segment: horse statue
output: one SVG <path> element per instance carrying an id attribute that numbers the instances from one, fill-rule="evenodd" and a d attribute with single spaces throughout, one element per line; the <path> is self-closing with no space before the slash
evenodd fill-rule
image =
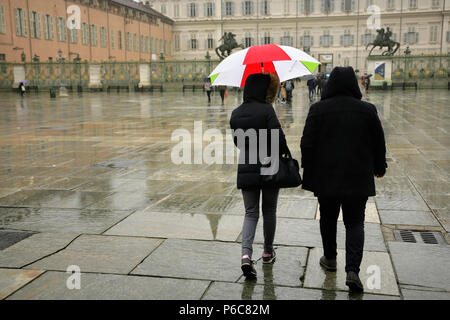
<path id="1" fill-rule="evenodd" d="M 367 44 L 366 49 L 371 45 L 372 47 L 369 53 L 369 57 L 371 55 L 373 50 L 377 47 L 381 48 L 382 49 L 387 46 L 387 50 L 383 51 L 381 55 L 386 56 L 391 56 L 395 54 L 399 48 L 401 43 L 391 40 L 392 32 L 389 27 L 388 27 L 385 32 L 384 28 L 378 29 L 376 30 L 378 34 L 373 42 Z"/>
<path id="2" fill-rule="evenodd" d="M 243 50 L 244 46 L 242 44 L 238 45 L 236 39 L 235 41 L 235 36 L 236 35 L 231 32 L 226 33 L 226 31 L 223 36 L 219 41 L 223 40 L 223 44 L 214 49 L 216 53 L 222 61 L 225 58 L 230 55 L 233 49 L 238 48 L 242 48 Z"/>

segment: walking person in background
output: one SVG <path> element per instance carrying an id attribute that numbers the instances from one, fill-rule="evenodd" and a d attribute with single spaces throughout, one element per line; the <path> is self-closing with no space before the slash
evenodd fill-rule
<path id="1" fill-rule="evenodd" d="M 219 86 L 219 91 L 222 103 L 223 106 L 224 104 L 225 95 L 227 88 L 226 86 L 225 86 Z"/>
<path id="2" fill-rule="evenodd" d="M 285 82 L 286 96 L 286 100 L 288 103 L 292 101 L 292 93 L 294 89 L 295 89 L 293 80 L 288 80 Z"/>
<path id="3" fill-rule="evenodd" d="M 316 84 L 314 78 L 312 78 L 307 81 L 308 90 L 309 94 L 309 98 L 310 102 L 312 102 L 314 98 L 315 94 L 315 88 Z"/>
<path id="4" fill-rule="evenodd" d="M 384 176 L 387 166 L 385 156 L 386 152 L 383 128 L 374 105 L 361 100 L 362 96 L 355 73 L 351 67 L 335 67 L 322 93 L 321 100 L 311 106 L 306 121 L 301 142 L 303 177 L 303 189 L 311 191 L 317 196 L 320 207 L 320 229 L 324 253 L 320 260 L 321 266 L 330 271 L 335 271 L 337 251 L 336 238 L 337 222 L 341 206 L 343 213 L 343 219 L 346 230 L 346 260 L 345 270 L 347 274 L 346 283 L 350 290 L 359 292 L 363 291 L 363 285 L 359 278 L 360 265 L 363 257 L 365 207 L 369 196 L 375 196 L 374 176 L 380 178 Z"/>
<path id="5" fill-rule="evenodd" d="M 242 232 L 242 250 L 241 269 L 247 279 L 255 279 L 257 274 L 252 259 L 253 248 L 252 248 L 259 216 L 259 203 L 262 196 L 262 206 L 264 237 L 264 250 L 262 258 L 264 264 L 274 263 L 275 259 L 275 252 L 273 248 L 273 244 L 276 226 L 276 212 L 279 188 L 269 183 L 263 183 L 261 177 L 262 164 L 259 158 L 259 148 L 263 139 L 267 139 L 267 153 L 268 157 L 277 157 L 282 154 L 288 154 L 289 152 L 283 131 L 272 105 L 276 97 L 280 85 L 278 76 L 274 74 L 261 73 L 250 75 L 245 82 L 244 93 L 244 102 L 231 113 L 230 125 L 233 130 L 234 143 L 240 150 L 240 156 L 244 155 L 245 159 L 239 159 L 237 178 L 237 188 L 242 190 L 245 209 L 245 214 Z M 271 141 L 271 129 L 278 130 L 278 154 L 272 154 Z M 254 132 L 255 140 L 245 136 Z M 261 133 L 262 129 L 268 129 L 265 138 Z M 256 147 L 252 144 L 257 140 L 259 143 Z M 239 143 L 240 138 L 246 141 Z"/>
<path id="6" fill-rule="evenodd" d="M 204 84 L 204 88 L 206 92 L 208 99 L 208 103 L 211 103 L 211 88 L 212 90 L 211 83 L 211 79 L 209 78 L 208 77 Z"/>
<path id="7" fill-rule="evenodd" d="M 18 89 L 21 95 L 21 97 L 23 97 L 26 91 L 26 90 L 25 86 L 23 82 L 20 82 L 19 85 Z"/>

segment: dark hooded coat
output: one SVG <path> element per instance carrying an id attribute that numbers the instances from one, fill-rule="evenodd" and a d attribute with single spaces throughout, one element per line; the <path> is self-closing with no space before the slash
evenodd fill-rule
<path id="1" fill-rule="evenodd" d="M 332 72 L 328 81 L 322 93 L 321 100 L 311 106 L 306 121 L 301 142 L 303 177 L 302 188 L 311 191 L 317 196 L 375 196 L 375 190 L 374 175 L 384 175 L 387 167 L 385 156 L 386 152 L 383 128 L 374 105 L 361 100 L 362 96 L 355 73 L 351 67 L 336 67 Z"/>
<path id="2" fill-rule="evenodd" d="M 259 129 L 269 129 L 267 137 L 268 155 L 272 155 L 270 140 L 271 141 L 270 129 L 278 129 L 279 137 L 278 145 L 280 154 L 287 154 L 289 150 L 286 143 L 285 136 L 275 112 L 270 102 L 276 95 L 278 89 L 279 83 L 267 74 L 251 74 L 245 82 L 243 102 L 240 106 L 233 110 L 230 120 L 230 127 L 235 131 L 241 128 L 245 134 L 250 129 L 254 129 L 257 135 L 258 149 L 253 151 L 259 154 L 260 138 L 260 134 Z M 264 188 L 274 188 L 275 186 L 262 183 L 260 174 L 261 162 L 258 155 L 256 164 L 250 160 L 250 152 L 249 143 L 250 139 L 245 139 L 245 150 L 240 150 L 245 152 L 245 162 L 238 163 L 237 184 L 237 189 Z M 236 135 L 233 133 L 235 146 L 238 146 Z"/>

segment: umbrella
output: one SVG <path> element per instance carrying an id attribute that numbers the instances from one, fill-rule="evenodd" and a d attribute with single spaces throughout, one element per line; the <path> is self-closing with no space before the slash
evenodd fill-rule
<path id="1" fill-rule="evenodd" d="M 212 85 L 223 85 L 237 87 L 243 87 L 247 78 L 250 74 L 265 72 L 273 73 L 277 74 L 281 82 L 313 73 L 320 63 L 315 59 L 301 50 L 288 46 L 280 46 L 273 44 L 267 44 L 265 45 L 253 46 L 232 54 L 222 61 L 213 71 L 210 75 Z"/>
<path id="2" fill-rule="evenodd" d="M 28 82 L 27 80 L 23 80 L 18 83 L 23 83 L 24 84 Z"/>

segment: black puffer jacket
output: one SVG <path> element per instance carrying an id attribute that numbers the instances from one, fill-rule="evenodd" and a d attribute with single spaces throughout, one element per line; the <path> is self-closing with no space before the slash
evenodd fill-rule
<path id="1" fill-rule="evenodd" d="M 386 152 L 384 134 L 375 105 L 361 100 L 362 96 L 360 91 L 355 73 L 351 67 L 335 67 L 322 93 L 321 101 L 311 105 L 301 140 L 301 144 L 303 175 L 303 188 L 314 192 L 316 196 L 375 196 L 374 175 L 383 175 L 387 168 L 385 156 Z"/>
<path id="2" fill-rule="evenodd" d="M 249 139 L 245 139 L 245 150 L 240 150 L 245 152 L 245 160 L 238 164 L 237 185 L 237 189 L 262 188 L 269 188 L 274 186 L 262 184 L 260 174 L 261 162 L 258 155 L 256 163 L 251 161 L 251 155 L 255 156 L 259 154 L 260 138 L 260 133 L 258 129 L 268 129 L 267 141 L 268 151 L 267 153 L 269 157 L 272 151 L 270 142 L 271 140 L 270 129 L 279 129 L 279 154 L 285 154 L 289 151 L 286 143 L 285 136 L 272 105 L 266 102 L 267 96 L 275 96 L 279 83 L 275 82 L 268 74 L 251 74 L 246 81 L 244 91 L 244 103 L 233 111 L 230 120 L 230 125 L 234 132 L 239 129 L 248 134 L 251 129 L 255 130 L 257 138 L 258 148 L 254 149 L 250 152 Z M 236 135 L 234 133 L 234 142 L 238 147 Z"/>

